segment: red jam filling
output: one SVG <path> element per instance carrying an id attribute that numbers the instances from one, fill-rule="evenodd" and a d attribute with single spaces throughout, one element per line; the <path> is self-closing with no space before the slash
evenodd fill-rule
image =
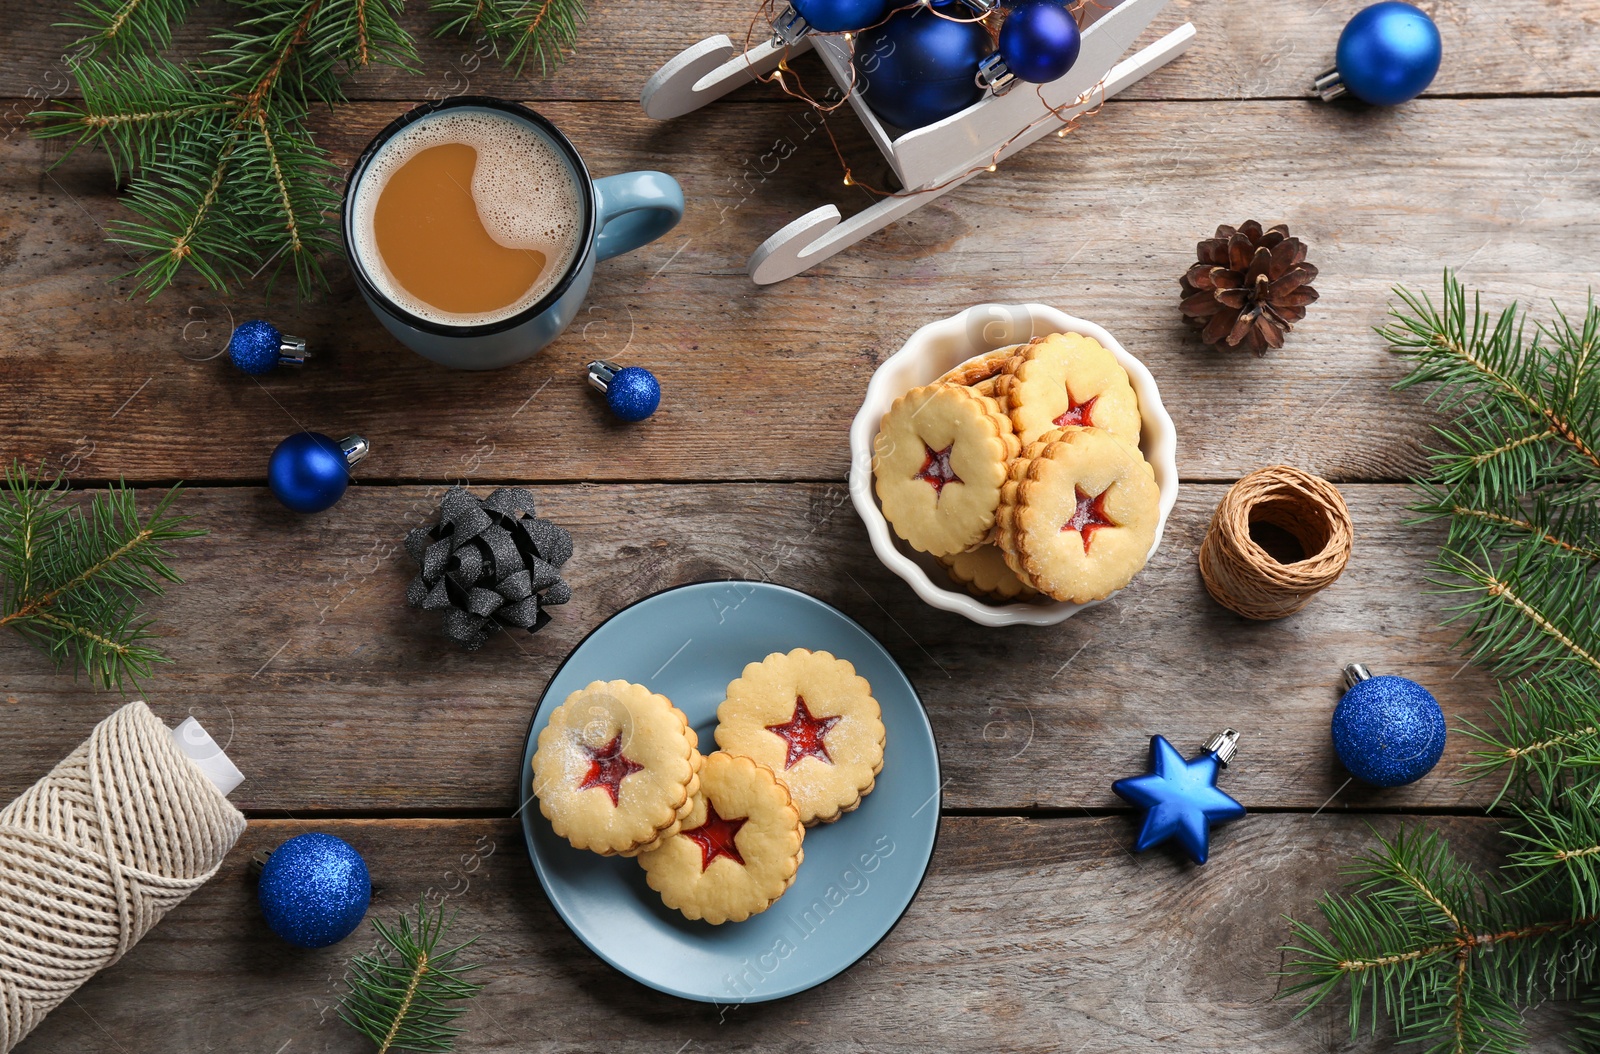
<path id="1" fill-rule="evenodd" d="M 790 769 L 805 757 L 815 757 L 825 763 L 833 764 L 824 743 L 826 735 L 841 720 L 842 716 L 815 718 L 811 715 L 802 696 L 797 696 L 795 709 L 792 717 L 787 723 L 764 727 L 785 740 L 787 748 L 784 769 Z"/>
<path id="2" fill-rule="evenodd" d="M 702 873 L 720 856 L 726 856 L 743 867 L 744 862 L 734 841 L 739 830 L 747 823 L 749 818 L 723 819 L 708 798 L 706 802 L 707 814 L 705 822 L 699 827 L 681 832 L 684 836 L 699 844 L 702 854 Z"/>
<path id="3" fill-rule="evenodd" d="M 1089 427 L 1093 425 L 1092 416 L 1092 409 L 1100 396 L 1095 396 L 1082 403 L 1076 403 L 1068 391 L 1068 409 L 1056 418 L 1053 423 L 1058 427 L 1075 426 Z"/>
<path id="4" fill-rule="evenodd" d="M 1081 536 L 1085 554 L 1088 554 L 1093 533 L 1103 527 L 1115 527 L 1119 525 L 1107 517 L 1104 507 L 1107 491 L 1095 496 L 1086 495 L 1081 487 L 1076 489 L 1076 509 L 1071 518 L 1061 527 L 1061 531 L 1078 531 Z"/>
<path id="5" fill-rule="evenodd" d="M 591 759 L 589 770 L 577 789 L 581 790 L 602 787 L 608 791 L 614 808 L 619 804 L 620 785 L 627 776 L 645 768 L 622 755 L 622 737 L 620 732 L 610 743 L 598 750 L 584 746 Z"/>
<path id="6" fill-rule="evenodd" d="M 953 444 L 937 452 L 925 444 L 926 456 L 924 465 L 914 478 L 924 480 L 934 488 L 937 497 L 941 495 L 943 487 L 949 483 L 962 482 L 952 469 L 950 462 Z"/>

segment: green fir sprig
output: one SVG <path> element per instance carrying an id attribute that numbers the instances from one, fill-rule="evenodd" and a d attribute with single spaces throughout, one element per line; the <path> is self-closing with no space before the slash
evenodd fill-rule
<path id="1" fill-rule="evenodd" d="M 348 991 L 340 1006 L 340 1018 L 374 1043 L 378 1054 L 394 1051 L 449 1052 L 462 1029 L 452 1023 L 467 1010 L 461 1003 L 476 996 L 484 987 L 466 978 L 479 965 L 458 963 L 459 952 L 476 942 L 477 938 L 444 949 L 440 947 L 451 920 L 446 920 L 442 906 L 434 909 L 421 900 L 415 922 L 405 914 L 393 925 L 372 921 L 380 941 L 376 951 L 353 958 L 347 979 Z"/>
<path id="2" fill-rule="evenodd" d="M 169 490 L 144 517 L 137 511 L 135 491 L 119 483 L 92 495 L 87 505 L 65 502 L 67 490 L 62 480 L 41 484 L 15 463 L 5 473 L 0 503 L 0 627 L 8 626 L 48 652 L 57 665 L 86 671 L 98 686 L 121 688 L 125 680 L 135 682 L 149 675 L 154 663 L 170 661 L 148 642 L 156 636 L 139 610 L 144 597 L 162 594 L 164 584 L 182 581 L 168 565 L 167 543 L 206 533 L 185 526 L 189 517 L 171 512 L 180 488 Z"/>
<path id="3" fill-rule="evenodd" d="M 1556 323 L 1530 327 L 1516 305 L 1492 315 L 1447 272 L 1441 304 L 1405 290 L 1382 335 L 1415 366 L 1402 385 L 1435 384 L 1431 400 L 1450 417 L 1430 458 L 1430 478 L 1420 485 L 1420 518 L 1445 522 L 1447 536 L 1433 564 L 1433 580 L 1455 600 L 1452 614 L 1472 659 L 1507 677 L 1490 726 L 1462 729 L 1479 743 L 1468 775 L 1502 777 L 1504 866 L 1484 873 L 1460 861 L 1438 834 L 1407 829 L 1353 866 L 1354 890 L 1320 900 L 1321 928 L 1292 920 L 1291 991 L 1307 995 L 1308 1009 L 1343 987 L 1350 992 L 1352 1033 L 1389 1027 L 1398 1039 L 1443 1054 L 1510 1054 L 1526 1046 L 1528 1011 L 1549 999 L 1562 999 L 1579 1024 L 1571 1038 L 1576 1050 L 1600 1051 L 1600 968 L 1593 948 L 1600 921 L 1600 457 L 1600 315 L 1592 298 L 1578 323 L 1556 309 Z"/>

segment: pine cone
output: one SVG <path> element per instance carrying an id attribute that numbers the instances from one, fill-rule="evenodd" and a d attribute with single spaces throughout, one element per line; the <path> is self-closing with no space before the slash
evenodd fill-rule
<path id="1" fill-rule="evenodd" d="M 1319 293 L 1309 284 L 1318 275 L 1317 267 L 1304 262 L 1308 247 L 1281 224 L 1264 231 L 1259 223 L 1251 219 L 1237 228 L 1226 225 L 1218 226 L 1215 237 L 1199 242 L 1196 262 L 1180 280 L 1182 295 L 1181 309 L 1189 325 L 1201 330 L 1200 339 L 1211 346 L 1247 347 L 1258 355 L 1265 355 L 1268 348 L 1282 348 L 1285 333 L 1304 317 L 1306 306 L 1318 299 Z"/>

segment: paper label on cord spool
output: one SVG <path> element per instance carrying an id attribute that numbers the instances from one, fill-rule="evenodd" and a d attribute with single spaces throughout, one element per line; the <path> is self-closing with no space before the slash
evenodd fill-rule
<path id="1" fill-rule="evenodd" d="M 195 718 L 190 716 L 171 730 L 174 741 L 181 751 L 194 762 L 225 797 L 242 783 L 245 777 Z"/>

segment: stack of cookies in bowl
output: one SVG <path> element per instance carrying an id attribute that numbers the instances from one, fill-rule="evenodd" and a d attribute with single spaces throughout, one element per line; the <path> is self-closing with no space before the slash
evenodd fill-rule
<path id="1" fill-rule="evenodd" d="M 1087 603 L 1102 599 L 1126 585 L 1144 567 L 1162 524 L 1162 497 L 1154 469 L 1141 452 L 1142 408 L 1128 373 L 1109 349 L 1089 335 L 1056 332 L 993 350 L 960 364 L 930 384 L 913 388 L 898 396 L 883 415 L 872 448 L 873 486 L 885 520 L 905 544 L 936 559 L 967 592 L 990 600 Z"/>

